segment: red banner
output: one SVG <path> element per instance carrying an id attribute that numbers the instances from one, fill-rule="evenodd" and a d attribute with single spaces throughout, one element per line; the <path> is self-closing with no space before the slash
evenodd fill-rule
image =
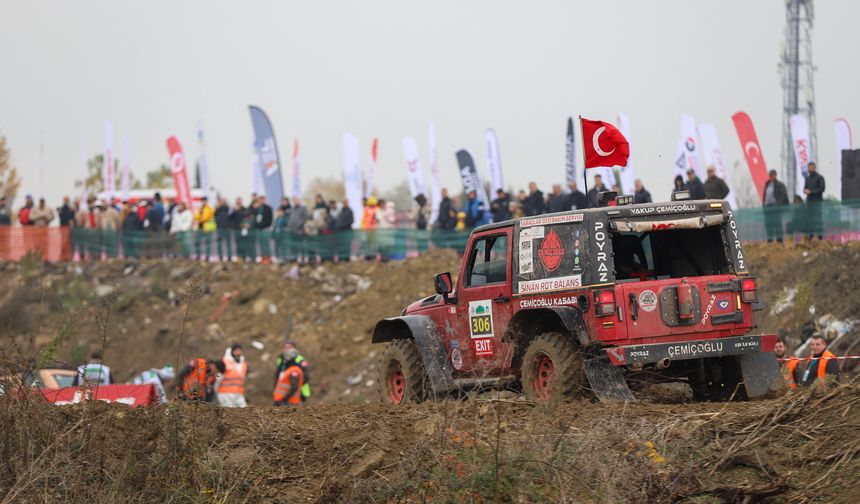
<path id="1" fill-rule="evenodd" d="M 192 208 L 192 201 L 190 187 L 188 181 L 187 171 L 185 157 L 180 142 L 174 135 L 167 139 L 167 146 L 170 156 L 170 164 L 175 186 L 177 198 L 181 202 L 185 203 L 188 208 Z"/>
<path id="2" fill-rule="evenodd" d="M 763 198 L 765 186 L 768 179 L 768 173 L 757 136 L 750 118 L 745 112 L 736 112 L 732 117 L 750 172 L 760 198 Z"/>
<path id="3" fill-rule="evenodd" d="M 154 385 L 150 384 L 140 385 L 118 384 L 114 385 L 104 385 L 83 389 L 76 387 L 69 387 L 58 389 L 39 389 L 40 393 L 44 396 L 46 400 L 57 405 L 77 404 L 84 400 L 97 400 L 112 403 L 126 404 L 133 407 L 148 406 L 158 401 Z"/>

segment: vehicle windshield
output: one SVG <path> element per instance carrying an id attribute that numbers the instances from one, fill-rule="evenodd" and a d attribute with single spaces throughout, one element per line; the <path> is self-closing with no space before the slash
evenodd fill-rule
<path id="1" fill-rule="evenodd" d="M 729 263 L 724 247 L 721 226 L 710 226 L 699 229 L 677 229 L 641 232 L 613 232 L 612 237 L 616 281 L 638 281 L 722 274 L 730 273 Z"/>

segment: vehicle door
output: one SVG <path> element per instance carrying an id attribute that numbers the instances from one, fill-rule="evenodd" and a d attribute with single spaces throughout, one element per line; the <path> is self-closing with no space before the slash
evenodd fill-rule
<path id="1" fill-rule="evenodd" d="M 476 376 L 501 373 L 510 360 L 511 344 L 502 342 L 502 336 L 511 318 L 511 262 L 512 226 L 488 231 L 473 236 L 468 247 L 459 281 L 460 285 L 457 294 L 457 319 L 460 351 L 463 359 L 463 371 Z"/>

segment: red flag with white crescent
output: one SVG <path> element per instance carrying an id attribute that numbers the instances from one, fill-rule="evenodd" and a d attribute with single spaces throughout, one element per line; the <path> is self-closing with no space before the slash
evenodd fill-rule
<path id="1" fill-rule="evenodd" d="M 189 210 L 192 206 L 192 199 L 187 175 L 186 160 L 180 142 L 174 135 L 167 139 L 167 146 L 170 156 L 170 165 L 174 180 L 176 194 L 179 201 L 185 203 Z"/>
<path id="2" fill-rule="evenodd" d="M 629 158 L 629 143 L 622 133 L 615 127 L 609 123 L 602 121 L 590 120 L 580 117 L 584 152 L 584 165 L 585 169 L 601 167 L 626 166 Z"/>
<path id="3" fill-rule="evenodd" d="M 758 139 L 750 117 L 746 113 L 741 111 L 733 115 L 732 119 L 753 180 L 760 198 L 763 198 L 765 186 L 768 179 L 768 174 L 766 166 Z"/>

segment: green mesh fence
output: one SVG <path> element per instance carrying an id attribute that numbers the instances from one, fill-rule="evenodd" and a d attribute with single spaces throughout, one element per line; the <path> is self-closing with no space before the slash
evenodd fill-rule
<path id="1" fill-rule="evenodd" d="M 461 231 L 394 229 L 367 231 L 351 231 L 309 236 L 292 234 L 287 232 L 224 230 L 205 232 L 198 231 L 172 234 L 151 232 L 115 232 L 81 229 L 74 229 L 72 233 L 73 252 L 82 257 L 192 257 L 253 259 L 259 257 L 272 257 L 285 261 L 301 259 L 324 260 L 379 256 L 394 259 L 420 254 L 430 248 L 447 248 L 463 251 L 470 233 Z M 849 204 L 825 202 L 818 204 L 805 204 L 735 210 L 735 216 L 743 241 L 790 240 L 808 236 L 821 236 L 825 239 L 837 241 L 860 239 L 860 201 Z"/>

